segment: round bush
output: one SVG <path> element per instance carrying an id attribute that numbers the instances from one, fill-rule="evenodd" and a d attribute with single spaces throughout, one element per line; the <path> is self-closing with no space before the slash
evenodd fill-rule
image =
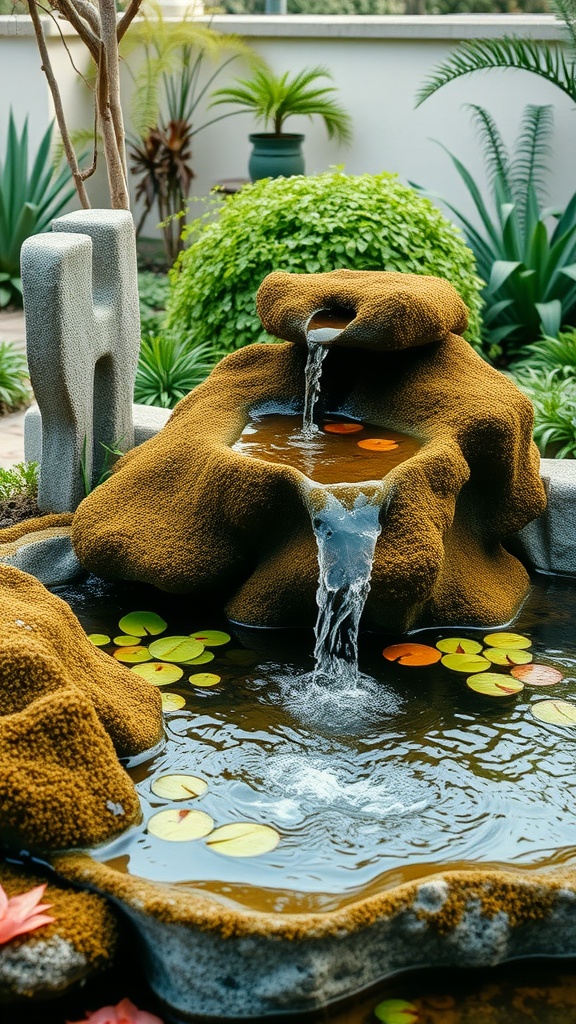
<path id="1" fill-rule="evenodd" d="M 271 270 L 312 273 L 337 269 L 385 270 L 434 275 L 449 280 L 471 311 L 468 340 L 479 346 L 480 328 L 480 279 L 476 276 L 474 258 L 459 232 L 432 203 L 390 174 L 351 176 L 336 171 L 319 175 L 260 180 L 243 188 L 239 193 L 219 202 L 216 219 L 195 221 L 186 230 L 193 243 L 183 252 L 172 273 L 172 287 L 168 305 L 168 326 L 193 345 L 209 342 L 229 351 L 253 342 L 270 340 L 256 315 L 255 296 L 260 283 Z"/>

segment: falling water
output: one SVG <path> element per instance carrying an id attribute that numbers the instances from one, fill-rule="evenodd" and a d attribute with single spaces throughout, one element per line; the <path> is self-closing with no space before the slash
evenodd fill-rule
<path id="1" fill-rule="evenodd" d="M 338 499 L 334 491 L 326 489 L 326 504 L 313 515 L 312 522 L 318 545 L 319 581 L 317 592 L 318 615 L 315 629 L 316 641 L 314 653 L 316 664 L 314 676 L 316 681 L 327 680 L 333 686 L 340 682 L 350 686 L 358 683 L 358 635 L 360 619 L 370 588 L 370 579 L 376 542 L 380 533 L 379 506 L 362 493 L 357 496 L 351 509 Z"/>
<path id="2" fill-rule="evenodd" d="M 305 394 L 301 437 L 305 440 L 312 440 L 320 431 L 313 419 L 314 407 L 320 392 L 320 384 L 323 361 L 328 352 L 328 348 L 320 344 L 308 341 L 308 353 L 305 371 Z"/>

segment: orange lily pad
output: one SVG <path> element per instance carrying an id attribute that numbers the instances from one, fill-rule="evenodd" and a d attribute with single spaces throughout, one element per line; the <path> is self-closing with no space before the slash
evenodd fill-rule
<path id="1" fill-rule="evenodd" d="M 553 685 L 559 682 L 563 679 L 563 675 L 559 670 L 549 666 L 534 664 L 528 664 L 515 667 L 511 671 L 511 675 L 520 680 L 525 684 L 531 686 L 548 686 Z"/>
<path id="2" fill-rule="evenodd" d="M 398 447 L 398 442 L 391 439 L 379 438 L 368 438 L 357 442 L 358 446 L 363 449 L 377 452 L 390 451 Z"/>
<path id="3" fill-rule="evenodd" d="M 234 857 L 246 857 L 262 855 L 275 849 L 280 841 L 280 834 L 270 826 L 248 822 L 236 822 L 221 826 L 213 831 L 206 843 L 211 849 L 219 853 Z"/>
<path id="4" fill-rule="evenodd" d="M 474 654 L 456 654 L 447 654 L 442 657 L 441 662 L 447 668 L 453 671 L 473 674 L 482 672 L 490 668 L 490 662 L 485 658 L 480 655 Z"/>
<path id="5" fill-rule="evenodd" d="M 149 650 L 152 657 L 165 661 L 176 663 L 180 663 L 188 661 L 196 657 L 202 653 L 204 648 L 201 642 L 189 636 L 173 636 L 162 638 L 152 642 L 149 646 Z"/>
<path id="6" fill-rule="evenodd" d="M 506 649 L 527 649 L 532 645 L 532 641 L 528 637 L 518 634 L 506 632 L 497 632 L 485 636 L 484 640 L 487 645 L 491 647 L 500 647 Z"/>
<path id="7" fill-rule="evenodd" d="M 364 429 L 363 424 L 351 422 L 334 422 L 324 424 L 323 430 L 329 433 L 345 435 L 356 433 L 361 431 Z"/>
<path id="8" fill-rule="evenodd" d="M 98 647 L 105 646 L 111 643 L 111 639 L 108 635 L 94 633 L 92 634 L 88 634 L 87 639 L 94 645 Z"/>
<path id="9" fill-rule="evenodd" d="M 531 710 L 534 717 L 538 720 L 548 724 L 568 726 L 572 727 L 576 726 L 576 704 L 560 699 L 547 699 L 535 703 L 531 705 Z"/>
<path id="10" fill-rule="evenodd" d="M 209 673 L 196 673 L 190 676 L 189 680 L 192 685 L 206 688 L 218 685 L 221 681 L 221 676 L 214 673 Z"/>
<path id="11" fill-rule="evenodd" d="M 151 661 L 152 657 L 147 648 L 140 646 L 132 646 L 130 647 L 121 647 L 113 652 L 113 657 L 117 660 L 126 663 L 141 663 Z"/>
<path id="12" fill-rule="evenodd" d="M 383 655 L 387 660 L 395 662 L 402 665 L 413 666 L 426 666 L 431 665 L 439 661 L 441 657 L 441 653 L 435 648 L 422 644 L 406 642 L 404 643 L 392 645 L 383 650 Z"/>
<path id="13" fill-rule="evenodd" d="M 208 789 L 208 783 L 203 779 L 187 774 L 170 774 L 156 777 L 151 784 L 151 789 L 154 794 L 162 798 L 175 801 L 195 798 L 203 794 Z"/>
<path id="14" fill-rule="evenodd" d="M 172 692 L 165 692 L 161 694 L 162 710 L 165 713 L 175 712 L 183 708 L 186 703 L 185 698 L 180 694 Z"/>
<path id="15" fill-rule="evenodd" d="M 151 661 L 145 664 L 138 665 L 131 670 L 153 685 L 160 686 L 168 685 L 178 681 L 183 675 L 183 670 L 176 665 L 163 662 Z"/>
<path id="16" fill-rule="evenodd" d="M 169 808 L 156 813 L 147 821 L 147 829 L 149 833 L 163 840 L 174 842 L 192 841 L 210 834 L 214 827 L 214 820 L 205 812 L 194 810 Z"/>
<path id="17" fill-rule="evenodd" d="M 487 696 L 500 698 L 515 695 L 523 689 L 523 684 L 507 675 L 489 672 L 485 672 L 471 676 L 466 681 L 469 688 L 478 693 Z"/>
<path id="18" fill-rule="evenodd" d="M 454 637 L 450 637 L 441 640 L 436 643 L 437 650 L 447 654 L 479 654 L 482 650 L 482 644 L 477 641 L 466 638 Z"/>
<path id="19" fill-rule="evenodd" d="M 529 651 L 521 649 L 488 648 L 483 651 L 483 656 L 488 659 L 491 663 L 511 669 L 520 665 L 526 665 L 532 661 L 533 655 Z"/>

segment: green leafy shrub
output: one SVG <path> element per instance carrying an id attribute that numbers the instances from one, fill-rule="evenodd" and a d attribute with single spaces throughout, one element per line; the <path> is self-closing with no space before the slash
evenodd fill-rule
<path id="1" fill-rule="evenodd" d="M 158 274 L 148 271 L 141 271 L 138 275 L 138 282 L 141 328 L 141 336 L 158 333 L 166 316 L 165 310 L 169 291 L 169 280 L 166 274 Z"/>
<path id="2" fill-rule="evenodd" d="M 574 373 L 566 375 L 561 368 L 542 372 L 528 367 L 515 376 L 516 382 L 533 403 L 535 419 L 534 430 L 534 439 L 543 456 L 558 458 L 576 457 L 576 377 Z"/>
<path id="3" fill-rule="evenodd" d="M 192 245 L 182 253 L 171 275 L 173 284 L 168 306 L 167 326 L 193 345 L 215 341 L 228 352 L 249 343 L 270 340 L 256 315 L 255 294 L 264 276 L 275 270 L 310 273 L 339 269 L 384 270 L 436 275 L 451 282 L 471 311 L 469 341 L 480 344 L 480 281 L 475 273 L 474 258 L 457 229 L 430 202 L 390 174 L 352 176 L 334 170 L 321 175 L 259 180 L 221 202 L 215 220 L 194 222 L 186 231 Z"/>
<path id="4" fill-rule="evenodd" d="M 17 350 L 10 342 L 1 342 L 0 347 L 0 415 L 8 413 L 28 403 L 30 399 L 30 391 L 27 383 L 28 379 L 28 371 L 25 355 Z"/>
<path id="5" fill-rule="evenodd" d="M 52 221 L 62 210 L 75 193 L 68 167 L 58 171 L 52 163 L 50 155 L 52 140 L 53 124 L 44 134 L 31 167 L 28 156 L 28 125 L 27 118 L 19 136 L 13 118 L 10 112 L 4 161 L 0 160 L 0 307 L 13 303 L 22 305 L 22 288 L 20 276 L 20 249 L 26 238 L 49 229 Z"/>
<path id="6" fill-rule="evenodd" d="M 159 336 L 148 336 L 142 341 L 135 383 L 134 398 L 137 403 L 158 406 L 165 408 L 173 408 L 179 400 L 206 378 L 217 361 L 225 353 L 216 351 L 212 344 L 204 343 L 191 348 L 173 335 L 168 334 Z"/>
<path id="7" fill-rule="evenodd" d="M 21 462 L 8 469 L 0 468 L 0 502 L 5 502 L 20 497 L 35 498 L 37 494 L 39 465 L 37 462 Z"/>

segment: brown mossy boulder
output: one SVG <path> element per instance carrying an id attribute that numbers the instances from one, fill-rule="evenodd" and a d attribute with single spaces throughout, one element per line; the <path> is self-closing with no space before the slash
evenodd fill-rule
<path id="1" fill-rule="evenodd" d="M 139 803 L 134 787 L 118 761 L 118 755 L 134 755 L 156 745 L 162 737 L 161 699 L 158 691 L 92 645 L 69 607 L 32 577 L 8 566 L 0 566 L 0 835 L 5 843 L 52 849 L 99 844 L 139 818 Z"/>
<path id="2" fill-rule="evenodd" d="M 219 599 L 232 619 L 255 625 L 312 625 L 319 565 L 310 516 L 310 482 L 293 467 L 251 459 L 231 449 L 254 411 L 294 411 L 303 405 L 306 323 L 327 300 L 327 278 L 332 306 L 372 310 L 372 318 L 351 345 L 353 323 L 331 344 L 322 371 L 320 414 L 341 413 L 419 437 L 424 443 L 416 454 L 387 474 L 379 486 L 382 532 L 376 546 L 371 588 L 363 619 L 367 626 L 393 631 L 441 623 L 492 625 L 510 620 L 530 585 L 525 568 L 503 547 L 504 540 L 542 512 L 546 501 L 539 475 L 539 456 L 532 439 L 532 405 L 507 378 L 486 364 L 454 330 L 466 328 L 462 303 L 449 284 L 435 279 L 383 273 L 338 272 L 317 275 L 273 274 L 263 283 L 258 301 L 265 326 L 295 341 L 277 345 L 254 345 L 224 358 L 205 382 L 182 401 L 161 433 L 120 460 L 111 479 L 82 502 L 74 518 L 71 538 L 80 561 L 98 575 L 151 582 L 165 590 Z"/>
<path id="3" fill-rule="evenodd" d="M 74 985 L 82 983 L 111 966 L 117 948 L 118 932 L 115 915 L 109 902 L 96 894 L 78 891 L 50 881 L 41 902 L 51 906 L 47 913 L 55 921 L 27 934 L 19 936 L 0 946 L 0 1003 L 17 1003 L 50 998 L 62 993 Z M 0 863 L 0 883 L 10 899 L 46 882 L 44 878 L 11 865 Z"/>

